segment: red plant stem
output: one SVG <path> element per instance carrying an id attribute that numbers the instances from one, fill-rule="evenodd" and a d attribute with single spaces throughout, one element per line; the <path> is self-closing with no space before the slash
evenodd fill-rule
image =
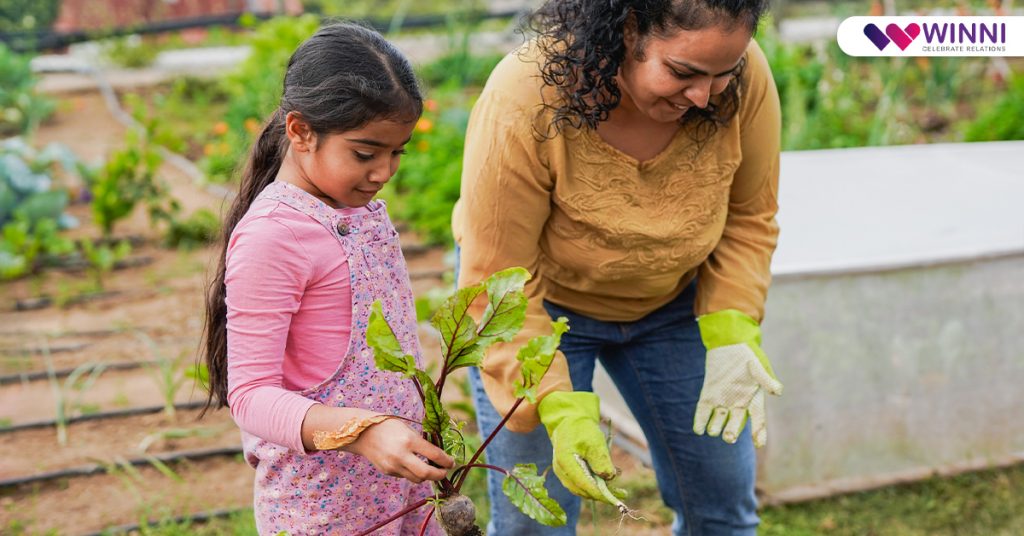
<path id="1" fill-rule="evenodd" d="M 418 378 L 413 377 L 412 381 L 416 389 L 421 400 L 421 403 L 425 408 L 426 404 L 425 399 L 425 395 L 421 385 Z M 425 431 L 422 432 L 422 437 L 427 440 L 430 441 L 436 445 L 432 440 L 429 434 Z M 443 445 L 437 445 L 440 447 L 443 449 Z"/>
<path id="2" fill-rule="evenodd" d="M 436 506 L 429 511 L 422 524 L 419 532 L 419 536 L 424 536 L 425 532 L 430 520 L 436 509 Z"/>
<path id="3" fill-rule="evenodd" d="M 503 468 L 496 466 L 488 464 L 480 463 L 474 463 L 474 464 L 463 466 L 466 470 L 473 468 L 484 468 L 500 472 L 506 475 L 510 475 L 509 471 Z"/>
<path id="4" fill-rule="evenodd" d="M 409 506 L 388 518 L 361 532 L 358 536 L 366 536 L 398 519 L 411 512 L 421 507 L 428 502 L 429 498 L 424 498 Z"/>
<path id="5" fill-rule="evenodd" d="M 420 384 L 418 378 L 412 378 L 412 379 L 422 403 L 425 405 L 425 395 L 421 385 Z"/>
<path id="6" fill-rule="evenodd" d="M 512 407 L 505 415 L 502 420 L 494 429 L 470 459 L 466 466 L 473 466 L 476 461 L 485 449 L 503 427 L 512 415 L 526 398 L 518 398 Z M 459 492 L 468 474 L 468 470 L 461 473 L 455 487 L 455 493 Z"/>
<path id="7" fill-rule="evenodd" d="M 454 486 L 447 476 L 439 481 L 437 483 L 442 493 L 446 496 L 454 493 Z"/>
<path id="8" fill-rule="evenodd" d="M 448 373 L 448 363 L 446 362 L 443 366 L 439 379 L 435 387 L 439 399 L 440 399 L 445 383 Z"/>

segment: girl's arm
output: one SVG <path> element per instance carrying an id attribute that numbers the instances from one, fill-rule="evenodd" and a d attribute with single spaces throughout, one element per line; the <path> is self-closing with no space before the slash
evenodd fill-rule
<path id="1" fill-rule="evenodd" d="M 425 439 L 401 419 L 387 419 L 364 430 L 354 442 L 339 448 L 365 457 L 385 474 L 406 479 L 416 483 L 426 480 L 441 480 L 454 464 L 454 460 L 442 450 Z M 309 451 L 314 450 L 313 432 L 338 430 L 351 420 L 360 421 L 380 414 L 373 411 L 359 408 L 333 407 L 316 404 L 310 407 L 303 420 L 301 434 L 304 447 Z M 428 464 L 419 455 L 431 461 L 435 466 Z"/>
<path id="2" fill-rule="evenodd" d="M 255 206 L 254 210 L 265 210 L 267 214 L 243 219 L 232 234 L 227 253 L 225 279 L 227 315 L 228 360 L 228 402 L 232 416 L 239 427 L 247 433 L 295 450 L 302 451 L 301 424 L 307 411 L 315 402 L 284 388 L 284 355 L 293 316 L 298 310 L 307 284 L 312 276 L 312 262 L 291 228 L 274 216 L 272 208 Z"/>

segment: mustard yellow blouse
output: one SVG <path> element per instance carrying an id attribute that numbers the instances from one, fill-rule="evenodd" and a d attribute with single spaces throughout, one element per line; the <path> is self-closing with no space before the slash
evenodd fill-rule
<path id="1" fill-rule="evenodd" d="M 683 127 L 659 155 L 642 163 L 609 145 L 593 129 L 567 130 L 553 139 L 539 140 L 535 132 L 546 132 L 552 115 L 540 107 L 544 99 L 553 103 L 555 92 L 538 78 L 538 48 L 529 43 L 496 66 L 471 114 L 466 139 L 460 199 L 453 213 L 453 231 L 461 249 L 459 285 L 475 284 L 500 269 L 522 265 L 534 275 L 526 288 L 530 303 L 524 327 L 515 341 L 492 347 L 482 368 L 485 389 L 500 414 L 513 404 L 513 383 L 520 375 L 514 352 L 531 337 L 550 333 L 550 318 L 541 305 L 542 299 L 603 321 L 635 321 L 674 299 L 697 276 L 696 311 L 698 315 L 725 309 L 737 309 L 760 321 L 770 280 L 769 263 L 779 234 L 776 220 L 780 141 L 780 109 L 778 96 L 765 56 L 752 40 L 740 86 L 740 105 L 735 118 L 701 146 L 694 142 L 690 130 Z M 540 396 L 554 390 L 572 390 L 564 357 L 559 353 L 540 387 Z M 530 431 L 538 424 L 535 407 L 523 404 L 506 426 L 515 431 Z M 472 311 L 478 316 L 484 305 L 480 299 Z"/>

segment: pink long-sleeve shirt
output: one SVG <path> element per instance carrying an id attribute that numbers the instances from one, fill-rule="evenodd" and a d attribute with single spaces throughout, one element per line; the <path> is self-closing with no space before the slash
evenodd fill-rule
<path id="1" fill-rule="evenodd" d="M 276 200 L 257 199 L 232 232 L 227 249 L 225 282 L 226 288 L 228 360 L 228 403 L 235 422 L 245 432 L 292 449 L 302 451 L 301 426 L 306 413 L 315 402 L 295 392 L 319 384 L 335 371 L 349 345 L 351 313 L 351 292 L 347 257 L 337 240 L 320 222 Z M 366 208 L 338 209 L 343 214 L 363 212 Z"/>

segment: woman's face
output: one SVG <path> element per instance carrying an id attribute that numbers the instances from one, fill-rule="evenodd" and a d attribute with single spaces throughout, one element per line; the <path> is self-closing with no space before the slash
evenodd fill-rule
<path id="1" fill-rule="evenodd" d="M 619 86 L 623 93 L 622 107 L 631 108 L 655 122 L 676 122 L 692 107 L 705 108 L 711 96 L 722 93 L 734 76 L 751 38 L 751 34 L 742 23 L 731 27 L 715 26 L 699 30 L 679 30 L 666 38 L 651 34 L 640 42 L 634 33 L 627 32 L 625 40 L 626 52 L 618 77 Z M 643 47 L 643 61 L 638 61 L 634 55 L 638 45 Z"/>

